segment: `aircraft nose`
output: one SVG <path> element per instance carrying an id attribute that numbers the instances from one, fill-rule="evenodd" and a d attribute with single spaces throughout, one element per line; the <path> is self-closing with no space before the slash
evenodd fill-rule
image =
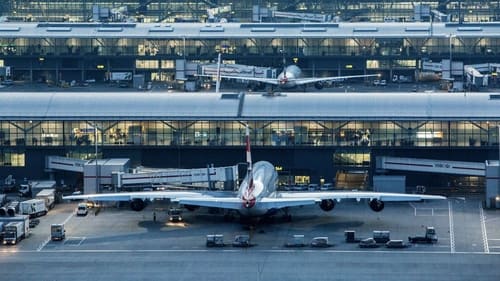
<path id="1" fill-rule="evenodd" d="M 255 199 L 256 198 L 249 198 L 251 199 L 246 198 L 242 198 L 243 200 L 243 206 L 248 209 L 254 207 L 256 202 Z"/>

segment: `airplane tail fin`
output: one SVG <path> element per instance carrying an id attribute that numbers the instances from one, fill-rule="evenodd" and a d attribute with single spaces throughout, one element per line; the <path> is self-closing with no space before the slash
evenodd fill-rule
<path id="1" fill-rule="evenodd" d="M 285 55 L 284 51 L 282 52 L 283 54 L 283 59 L 282 57 L 283 61 L 283 76 L 286 80 L 287 76 L 286 71 L 287 70 L 286 66 L 286 62 Z"/>
<path id="2" fill-rule="evenodd" d="M 252 163 L 250 145 L 250 139 L 249 128 L 247 124 L 246 126 L 246 136 L 245 134 L 246 140 L 246 153 L 247 171 L 250 172 L 251 172 L 252 168 Z M 250 174 L 251 176 L 251 173 Z"/>
<path id="3" fill-rule="evenodd" d="M 216 83 L 216 92 L 218 95 L 220 88 L 220 84 L 221 76 L 220 72 L 221 64 L 221 53 L 219 53 L 218 56 L 217 68 Z"/>

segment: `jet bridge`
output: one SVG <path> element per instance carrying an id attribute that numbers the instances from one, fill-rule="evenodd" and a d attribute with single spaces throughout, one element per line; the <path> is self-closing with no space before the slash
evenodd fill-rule
<path id="1" fill-rule="evenodd" d="M 460 175 L 481 176 L 485 176 L 486 172 L 485 163 L 473 162 L 450 161 L 446 160 L 421 159 L 415 158 L 402 158 L 381 156 L 383 157 L 377 157 L 376 162 L 376 167 L 377 171 L 386 170 L 397 170 L 421 172 L 439 173 Z"/>
<path id="2" fill-rule="evenodd" d="M 227 189 L 232 189 L 237 178 L 238 166 L 212 167 L 189 169 L 148 169 L 140 167 L 134 169 L 130 169 L 130 160 L 125 158 L 104 159 L 92 160 L 85 160 L 54 156 L 49 156 L 46 160 L 46 170 L 50 172 L 57 170 L 77 172 L 83 173 L 84 183 L 84 193 L 95 193 L 99 191 L 101 186 L 115 186 L 116 188 L 129 187 L 146 187 L 175 184 L 209 183 L 209 187 L 213 182 L 224 182 Z M 128 173 L 129 169 L 134 172 Z"/>
<path id="3" fill-rule="evenodd" d="M 72 158 L 63 157 L 55 156 L 48 156 L 46 159 L 46 169 L 51 170 L 59 170 L 77 172 L 83 173 L 84 171 L 84 167 L 88 160 L 84 160 Z"/>
<path id="4" fill-rule="evenodd" d="M 237 179 L 237 166 L 228 166 L 226 167 L 213 167 L 189 169 L 177 169 L 146 171 L 141 171 L 134 173 L 114 173 L 112 176 L 114 185 L 117 187 L 130 186 L 153 186 L 171 184 L 187 184 L 205 182 L 231 182 Z"/>

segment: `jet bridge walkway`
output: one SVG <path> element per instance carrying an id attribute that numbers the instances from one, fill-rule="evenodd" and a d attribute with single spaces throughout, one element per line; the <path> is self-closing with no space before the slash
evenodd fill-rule
<path id="1" fill-rule="evenodd" d="M 384 156 L 376 158 L 376 167 L 377 171 L 390 170 L 398 170 L 407 171 L 424 172 L 437 173 L 461 175 L 478 176 L 485 176 L 486 172 L 485 163 L 475 162 L 467 162 L 429 159 L 409 158 L 388 157 Z"/>
<path id="2" fill-rule="evenodd" d="M 129 159 L 98 159 L 97 163 L 93 160 L 85 160 L 55 156 L 49 156 L 46 160 L 46 171 L 54 171 L 56 170 L 78 172 L 83 173 L 85 187 L 95 185 L 97 176 L 101 185 L 107 185 L 111 184 L 116 187 L 131 186 L 152 186 L 172 184 L 184 184 L 214 182 L 234 182 L 237 178 L 238 166 L 212 167 L 188 169 L 147 169 L 143 168 L 135 169 L 133 173 L 129 173 Z"/>

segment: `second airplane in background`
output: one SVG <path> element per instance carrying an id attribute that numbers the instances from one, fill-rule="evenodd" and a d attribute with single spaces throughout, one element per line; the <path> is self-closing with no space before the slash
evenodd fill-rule
<path id="1" fill-rule="evenodd" d="M 301 86 L 305 87 L 309 84 L 313 84 L 316 89 L 322 89 L 327 82 L 338 82 L 342 81 L 346 79 L 358 78 L 373 77 L 378 76 L 377 74 L 361 75 L 336 76 L 326 77 L 312 77 L 308 78 L 304 77 L 301 69 L 296 65 L 290 65 L 285 67 L 283 71 L 275 78 L 262 78 L 256 77 L 234 76 L 220 75 L 220 78 L 231 79 L 236 79 L 256 82 L 266 84 L 270 84 L 285 89 L 289 89 Z"/>

